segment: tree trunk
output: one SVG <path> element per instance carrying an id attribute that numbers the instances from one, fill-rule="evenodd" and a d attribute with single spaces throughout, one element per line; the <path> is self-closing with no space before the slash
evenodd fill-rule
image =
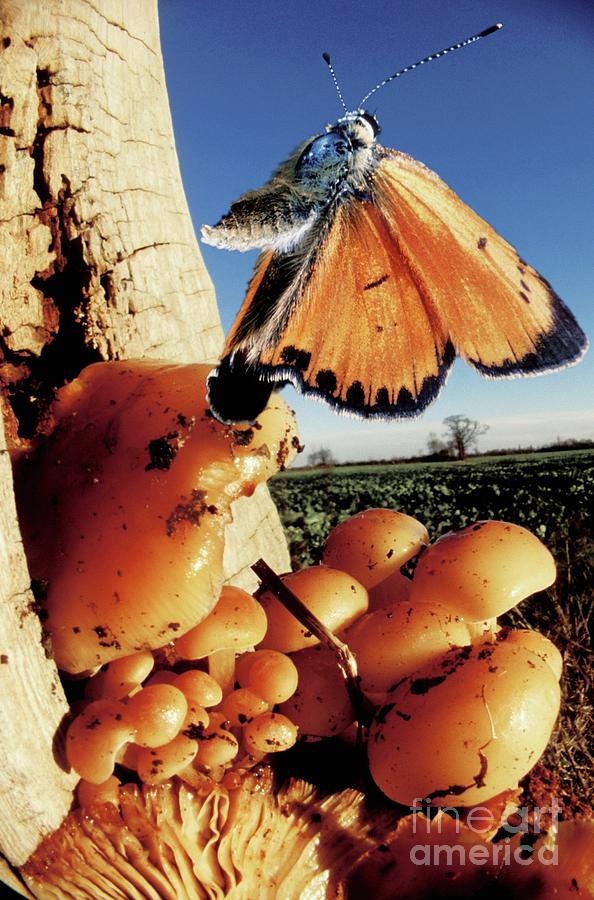
<path id="1" fill-rule="evenodd" d="M 39 431 L 56 388 L 75 377 L 83 366 L 94 360 L 150 357 L 190 363 L 215 361 L 222 345 L 222 332 L 212 285 L 200 256 L 181 183 L 164 79 L 155 0 L 0 0 L 0 256 L 4 268 L 0 288 L 0 375 L 7 448 L 25 445 Z M 0 748 L 0 849 L 11 864 L 22 865 L 43 836 L 57 827 L 69 807 L 74 777 L 63 769 L 55 734 L 68 708 L 53 663 L 45 657 L 17 523 L 8 456 L 3 442 L 0 448 L 0 673 L 2 688 Z M 236 505 L 225 556 L 226 577 L 249 587 L 255 584 L 248 565 L 262 554 L 279 569 L 288 569 L 288 555 L 278 516 L 264 486 Z"/>

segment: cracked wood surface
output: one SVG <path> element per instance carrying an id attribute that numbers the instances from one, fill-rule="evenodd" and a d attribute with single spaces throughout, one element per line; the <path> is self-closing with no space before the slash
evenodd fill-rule
<path id="1" fill-rule="evenodd" d="M 155 0 L 0 0 L 0 255 L 4 272 L 0 284 L 0 382 L 8 447 L 22 446 L 35 436 L 57 387 L 76 376 L 83 366 L 94 360 L 148 357 L 184 362 L 215 362 L 222 345 L 222 331 L 213 288 L 199 252 L 181 182 L 164 79 Z M 54 665 L 43 654 L 38 617 L 32 612 L 29 579 L 17 524 L 8 455 L 0 451 L 0 651 L 9 661 L 1 665 L 0 802 L 0 850 L 14 866 L 23 863 L 43 835 L 57 826 L 70 805 L 73 778 L 61 768 L 55 733 L 67 707 Z M 249 588 L 255 585 L 249 564 L 262 555 L 278 571 L 290 568 L 279 518 L 264 485 L 236 505 L 225 554 L 226 577 Z"/>

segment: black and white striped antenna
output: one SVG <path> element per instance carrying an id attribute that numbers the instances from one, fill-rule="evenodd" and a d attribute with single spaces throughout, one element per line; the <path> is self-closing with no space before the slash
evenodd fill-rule
<path id="1" fill-rule="evenodd" d="M 398 71 L 381 81 L 370 91 L 366 94 L 360 102 L 359 106 L 366 102 L 375 92 L 395 79 L 431 61 L 438 59 L 447 54 L 470 45 L 482 38 L 494 33 L 503 27 L 502 23 L 498 23 L 476 34 L 450 46 L 437 51 Z M 346 113 L 348 110 L 345 102 L 328 52 L 325 52 L 321 55 L 329 68 L 339 99 Z"/>
<path id="2" fill-rule="evenodd" d="M 482 38 L 494 33 L 503 27 L 501 22 L 481 31 L 481 32 L 441 50 L 437 51 L 402 69 L 396 72 L 377 84 L 374 88 L 365 95 L 360 102 L 360 107 L 372 95 L 381 88 L 393 80 L 426 63 L 439 58 L 449 53 L 466 47 Z"/>
<path id="3" fill-rule="evenodd" d="M 328 53 L 324 52 L 322 56 L 327 65 L 329 69 L 337 92 L 341 103 L 346 113 L 348 111 L 333 67 Z"/>

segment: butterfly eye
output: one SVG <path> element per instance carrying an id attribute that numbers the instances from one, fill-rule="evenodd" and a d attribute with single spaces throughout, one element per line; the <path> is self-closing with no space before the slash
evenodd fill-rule
<path id="1" fill-rule="evenodd" d="M 306 147 L 298 161 L 296 169 L 297 173 L 305 173 L 322 168 L 330 167 L 343 161 L 350 149 L 349 143 L 342 135 L 335 132 L 330 132 L 315 139 Z"/>

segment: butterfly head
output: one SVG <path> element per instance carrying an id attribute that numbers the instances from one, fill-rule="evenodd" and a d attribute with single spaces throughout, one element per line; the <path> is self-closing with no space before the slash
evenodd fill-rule
<path id="1" fill-rule="evenodd" d="M 340 180 L 354 178 L 357 182 L 360 175 L 369 167 L 377 135 L 380 129 L 376 119 L 361 108 L 347 113 L 334 124 L 327 125 L 324 133 L 312 139 L 301 153 L 296 166 L 296 174 L 299 181 L 314 182 L 319 186 L 333 184 Z"/>
<path id="2" fill-rule="evenodd" d="M 374 142 L 381 130 L 380 126 L 377 120 L 374 116 L 363 109 L 357 109 L 348 112 L 342 117 L 338 121 L 335 126 L 327 126 L 327 130 L 332 130 L 340 128 L 350 135 L 353 142 L 371 146 Z"/>

